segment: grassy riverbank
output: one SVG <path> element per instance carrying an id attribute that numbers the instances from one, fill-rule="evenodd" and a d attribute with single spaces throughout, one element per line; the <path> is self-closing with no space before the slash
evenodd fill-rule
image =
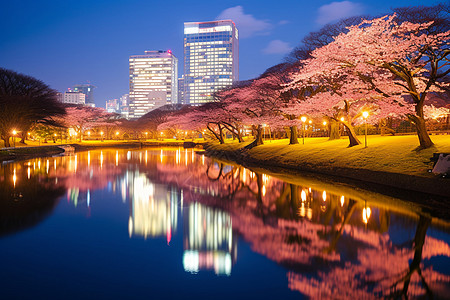
<path id="1" fill-rule="evenodd" d="M 364 149 L 364 144 L 348 148 L 348 139 L 343 139 L 330 141 L 326 138 L 306 138 L 304 146 L 299 138 L 300 144 L 294 145 L 288 145 L 289 141 L 285 139 L 272 141 L 265 140 L 265 144 L 249 150 L 248 154 L 256 159 L 282 165 L 319 167 L 324 168 L 351 168 L 421 176 L 431 176 L 427 171 L 434 164 L 429 160 L 436 152 L 450 153 L 450 136 L 446 135 L 432 136 L 435 145 L 431 148 L 419 151 L 415 151 L 418 145 L 417 136 L 369 136 L 368 147 Z M 250 143 L 248 142 L 243 143 L 229 142 L 222 145 L 217 144 L 211 145 L 211 149 L 226 151 L 235 151 Z"/>
<path id="2" fill-rule="evenodd" d="M 364 144 L 348 148 L 348 139 L 343 139 L 330 141 L 326 138 L 306 138 L 304 146 L 299 138 L 300 144 L 294 145 L 288 145 L 288 140 L 265 141 L 265 144 L 246 151 L 241 151 L 250 141 L 244 143 L 230 142 L 223 144 L 209 144 L 207 150 L 211 155 L 233 160 L 255 166 L 266 167 L 279 167 L 304 171 L 315 172 L 328 175 L 339 176 L 381 184 L 430 193 L 436 192 L 441 195 L 449 195 L 450 180 L 440 178 L 427 171 L 434 165 L 430 159 L 434 153 L 450 153 L 450 136 L 446 135 L 431 136 L 435 144 L 432 148 L 416 151 L 418 141 L 416 136 L 369 136 L 368 143 L 368 148 L 364 148 Z M 364 137 L 359 138 L 364 142 Z"/>

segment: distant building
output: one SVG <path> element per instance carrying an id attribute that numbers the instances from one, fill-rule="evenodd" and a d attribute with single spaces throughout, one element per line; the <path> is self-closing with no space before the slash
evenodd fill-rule
<path id="1" fill-rule="evenodd" d="M 62 98 L 63 100 L 62 102 L 64 103 L 81 105 L 85 105 L 85 94 L 78 92 L 70 91 L 68 91 L 64 93 Z"/>
<path id="2" fill-rule="evenodd" d="M 209 22 L 184 22 L 184 104 L 188 104 L 199 105 L 213 100 L 213 93 L 221 89 L 231 86 L 234 82 L 239 80 L 239 46 L 238 31 L 233 21 L 229 20 L 221 20 Z"/>
<path id="3" fill-rule="evenodd" d="M 107 112 L 113 113 L 120 114 L 120 117 L 123 118 L 128 119 L 128 110 L 129 96 L 128 94 L 124 94 L 123 96 L 118 99 L 114 99 L 108 100 L 107 99 L 105 109 L 106 107 Z"/>
<path id="4" fill-rule="evenodd" d="M 64 93 L 58 92 L 57 91 L 56 96 L 57 101 L 63 103 L 64 101 Z"/>
<path id="5" fill-rule="evenodd" d="M 178 86 L 177 77 L 178 59 L 173 55 L 171 51 L 145 51 L 145 55 L 135 55 L 129 57 L 130 71 L 129 116 L 130 119 L 136 119 L 144 115 L 148 112 L 161 106 L 167 104 L 178 103 Z"/>
<path id="6" fill-rule="evenodd" d="M 129 119 L 129 94 L 125 94 L 121 97 L 120 98 L 119 102 L 120 108 L 120 113 L 122 118 Z"/>
<path id="7" fill-rule="evenodd" d="M 178 103 L 180 104 L 184 104 L 184 75 L 183 77 L 178 79 Z"/>
<path id="8" fill-rule="evenodd" d="M 107 100 L 106 103 L 106 107 L 105 107 L 107 112 L 114 113 L 120 113 L 120 101 L 117 99 L 113 99 L 111 100 Z"/>
<path id="9" fill-rule="evenodd" d="M 90 106 L 95 107 L 94 96 L 94 95 L 93 91 L 96 87 L 90 84 L 81 84 L 77 85 L 74 85 L 73 88 L 73 92 L 79 92 L 85 94 L 85 104 Z"/>

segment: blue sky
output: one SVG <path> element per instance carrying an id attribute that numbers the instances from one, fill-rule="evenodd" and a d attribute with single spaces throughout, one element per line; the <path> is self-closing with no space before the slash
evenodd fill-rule
<path id="1" fill-rule="evenodd" d="M 171 50 L 179 59 L 179 77 L 183 72 L 183 22 L 209 21 L 221 18 L 233 19 L 240 32 L 240 79 L 244 80 L 256 77 L 269 67 L 279 63 L 292 47 L 296 46 L 305 35 L 321 28 L 324 24 L 353 15 L 377 15 L 390 12 L 390 8 L 414 5 L 433 5 L 442 1 L 435 0 L 363 0 L 359 1 L 289 0 L 267 1 L 262 0 L 248 1 L 213 1 L 177 0 L 169 1 L 111 0 L 107 1 L 85 0 L 17 0 L 9 1 L 3 0 L 0 9 L 0 67 L 6 68 L 38 78 L 60 92 L 76 84 L 89 82 L 97 86 L 95 97 L 97 106 L 104 107 L 106 100 L 117 98 L 128 92 L 128 59 L 130 55 L 143 54 L 145 50 Z"/>

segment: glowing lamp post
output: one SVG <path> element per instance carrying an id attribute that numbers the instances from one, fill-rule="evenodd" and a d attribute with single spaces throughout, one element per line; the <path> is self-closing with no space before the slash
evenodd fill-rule
<path id="1" fill-rule="evenodd" d="M 369 115 L 370 114 L 366 111 L 365 110 L 362 114 L 365 121 L 365 148 L 367 148 L 368 147 L 367 142 L 367 118 Z"/>
<path id="2" fill-rule="evenodd" d="M 115 136 L 116 134 L 116 138 L 118 141 L 119 132 L 120 131 L 116 131 Z"/>
<path id="3" fill-rule="evenodd" d="M 104 132 L 102 131 L 100 132 L 101 138 L 101 142 L 103 142 L 103 136 Z"/>
<path id="4" fill-rule="evenodd" d="M 307 118 L 304 116 L 301 117 L 302 125 L 302 136 L 303 144 L 305 144 L 305 123 Z"/>
<path id="5" fill-rule="evenodd" d="M 322 121 L 324 122 L 322 123 L 325 129 L 324 128 L 325 132 L 325 136 L 327 136 L 327 129 L 326 125 L 327 127 L 327 122 L 326 121 Z"/>
<path id="6" fill-rule="evenodd" d="M 17 131 L 15 130 L 12 131 L 13 137 L 13 146 L 15 149 L 15 137 L 17 133 Z"/>
<path id="7" fill-rule="evenodd" d="M 147 140 L 148 138 L 148 132 L 145 132 L 146 138 Z"/>

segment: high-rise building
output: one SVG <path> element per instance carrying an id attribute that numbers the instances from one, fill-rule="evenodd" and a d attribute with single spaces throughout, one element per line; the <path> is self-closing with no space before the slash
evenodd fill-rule
<path id="1" fill-rule="evenodd" d="M 238 31 L 233 21 L 229 20 L 220 20 L 209 22 L 190 22 L 184 23 L 184 104 L 188 104 L 199 105 L 212 100 L 214 92 L 229 86 L 234 82 L 239 80 L 239 54 Z"/>
<path id="2" fill-rule="evenodd" d="M 89 106 L 95 107 L 94 96 L 93 91 L 96 87 L 94 85 L 88 84 L 80 84 L 78 85 L 74 85 L 73 88 L 73 92 L 77 92 L 82 93 L 85 95 L 85 104 Z"/>
<path id="3" fill-rule="evenodd" d="M 170 50 L 168 51 L 145 51 L 145 55 L 138 55 L 130 56 L 129 62 L 130 68 L 129 118 L 134 119 L 138 118 L 150 111 L 166 104 L 174 104 L 178 103 L 178 84 L 177 80 L 178 76 L 178 60 Z"/>

